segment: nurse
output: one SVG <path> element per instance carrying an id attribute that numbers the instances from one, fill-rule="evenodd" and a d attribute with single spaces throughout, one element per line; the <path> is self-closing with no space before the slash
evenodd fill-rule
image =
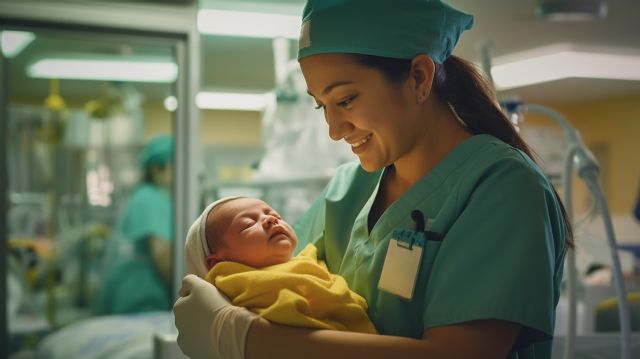
<path id="1" fill-rule="evenodd" d="M 141 152 L 140 161 L 144 175 L 143 179 L 127 202 L 118 225 L 110 267 L 101 297 L 100 311 L 107 314 L 114 314 L 169 310 L 171 306 L 169 287 L 171 264 L 170 251 L 172 236 L 172 202 L 171 197 L 173 150 L 174 144 L 173 137 L 162 135 L 150 140 Z"/>
<path id="2" fill-rule="evenodd" d="M 310 93 L 325 116 L 331 138 L 351 147 L 360 162 L 341 166 L 320 197 L 296 226 L 300 247 L 314 242 L 331 272 L 342 275 L 351 287 L 368 301 L 370 318 L 382 335 L 374 335 L 287 327 L 273 324 L 227 302 L 213 286 L 194 276 L 185 276 L 174 310 L 180 348 L 191 358 L 549 358 L 565 252 L 572 244 L 572 234 L 562 205 L 554 189 L 532 159 L 530 150 L 500 109 L 493 92 L 471 63 L 450 55 L 461 33 L 471 27 L 474 18 L 436 0 L 336 0 L 332 1 L 308 0 L 304 10 L 298 57 Z"/>

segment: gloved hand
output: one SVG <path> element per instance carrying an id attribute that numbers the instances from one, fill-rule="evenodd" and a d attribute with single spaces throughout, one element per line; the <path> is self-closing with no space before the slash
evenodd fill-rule
<path id="1" fill-rule="evenodd" d="M 191 358 L 207 358 L 244 359 L 246 337 L 251 324 L 259 316 L 244 308 L 231 305 L 227 298 L 219 292 L 215 286 L 194 275 L 190 274 L 183 279 L 178 299 L 173 307 L 175 318 L 175 323 L 178 333 L 177 342 L 183 353 Z"/>

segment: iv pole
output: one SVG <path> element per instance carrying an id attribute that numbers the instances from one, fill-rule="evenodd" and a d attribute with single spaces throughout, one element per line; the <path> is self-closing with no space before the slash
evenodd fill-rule
<path id="1" fill-rule="evenodd" d="M 594 156 L 582 142 L 578 132 L 560 113 L 544 106 L 532 104 L 524 104 L 517 100 L 500 103 L 508 115 L 529 112 L 542 114 L 551 119 L 562 127 L 567 145 L 565 168 L 563 175 L 564 203 L 569 220 L 573 222 L 572 189 L 572 174 L 574 169 L 587 186 L 594 198 L 602 216 L 612 261 L 613 277 L 618 300 L 618 310 L 620 325 L 621 359 L 631 359 L 631 330 L 629 304 L 627 299 L 625 287 L 612 223 L 607 203 L 603 192 L 598 180 L 598 176 L 600 168 Z M 564 349 L 564 359 L 573 359 L 575 352 L 577 296 L 575 250 L 568 250 L 566 255 L 569 311 L 568 309 L 568 327 Z M 491 58 L 490 53 L 493 43 L 489 42 L 480 46 L 483 69 L 495 90 L 495 86 L 491 73 Z"/>

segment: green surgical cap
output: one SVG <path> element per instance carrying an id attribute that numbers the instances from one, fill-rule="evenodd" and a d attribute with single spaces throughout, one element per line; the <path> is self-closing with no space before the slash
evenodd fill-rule
<path id="1" fill-rule="evenodd" d="M 171 161 L 173 156 L 174 142 L 172 137 L 168 135 L 161 135 L 150 140 L 144 148 L 140 156 L 141 166 L 145 169 L 153 165 L 162 165 Z"/>
<path id="2" fill-rule="evenodd" d="M 441 63 L 449 57 L 463 31 L 471 28 L 473 24 L 473 17 L 457 10 L 437 0 L 307 0 L 303 13 L 303 20 L 299 43 L 298 60 L 314 54 L 333 53 L 347 53 L 406 59 L 410 59 L 421 54 L 428 54 L 436 63 Z"/>

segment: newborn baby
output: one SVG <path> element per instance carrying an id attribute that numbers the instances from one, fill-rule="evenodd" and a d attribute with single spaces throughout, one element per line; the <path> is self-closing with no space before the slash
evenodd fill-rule
<path id="1" fill-rule="evenodd" d="M 325 264 L 317 259 L 317 249 L 311 244 L 307 245 L 298 256 L 291 258 L 298 240 L 293 229 L 273 208 L 263 201 L 255 198 L 227 197 L 210 204 L 194 222 L 188 233 L 186 243 L 186 259 L 188 272 L 206 279 L 228 297 L 233 305 L 243 306 L 273 322 L 281 324 L 314 328 L 355 331 L 375 333 L 375 328 L 368 318 L 366 301 L 358 294 L 350 290 L 342 277 L 329 273 Z"/>

